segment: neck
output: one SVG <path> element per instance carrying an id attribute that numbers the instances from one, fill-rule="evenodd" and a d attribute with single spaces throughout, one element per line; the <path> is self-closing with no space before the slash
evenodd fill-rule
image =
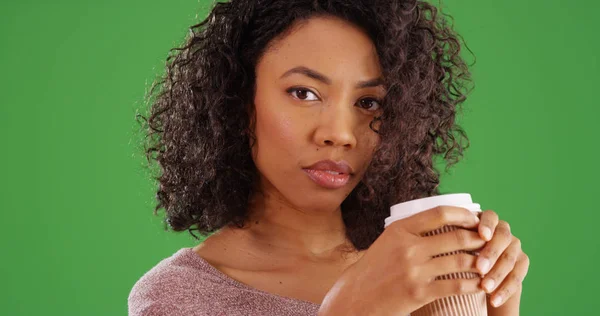
<path id="1" fill-rule="evenodd" d="M 303 257 L 313 259 L 329 259 L 347 253 L 355 251 L 353 246 L 346 237 L 346 230 L 343 222 L 340 205 L 332 209 L 325 209 L 317 212 L 302 210 L 294 207 L 279 195 L 266 192 L 257 194 L 251 201 L 249 205 L 249 216 L 243 233 L 250 243 L 258 249 L 269 253 L 295 257 Z"/>

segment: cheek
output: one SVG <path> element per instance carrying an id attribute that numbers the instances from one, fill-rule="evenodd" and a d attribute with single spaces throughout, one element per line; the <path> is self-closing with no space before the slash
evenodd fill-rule
<path id="1" fill-rule="evenodd" d="M 359 154 L 361 158 L 361 162 L 363 166 L 363 170 L 367 168 L 373 158 L 374 152 L 379 145 L 381 140 L 379 135 L 371 130 L 372 129 L 367 129 L 362 132 L 360 137 L 361 137 L 359 141 L 361 145 L 360 147 Z"/>
<path id="2" fill-rule="evenodd" d="M 365 133 L 365 139 L 366 147 L 370 150 L 368 151 L 372 151 L 378 146 L 379 146 L 381 139 L 379 135 L 375 132 L 369 128 Z"/>
<path id="3" fill-rule="evenodd" d="M 295 139 L 296 135 L 292 121 L 290 116 L 283 112 L 273 113 L 270 124 L 271 130 L 274 134 L 280 144 L 286 144 L 290 145 Z"/>
<path id="4" fill-rule="evenodd" d="M 268 147 L 271 149 L 274 147 L 283 149 L 290 145 L 293 140 L 294 142 L 295 135 L 291 118 L 282 112 L 265 111 L 261 113 L 257 113 L 256 136 L 262 142 L 262 146 Z"/>
<path id="5" fill-rule="evenodd" d="M 357 134 L 357 136 L 359 139 L 359 143 L 362 144 L 361 148 L 361 152 L 372 152 L 380 143 L 380 135 L 374 131 L 378 129 L 377 123 L 374 123 L 374 129 L 375 130 L 371 129 L 369 125 L 373 119 L 368 118 L 361 122 L 360 129 Z"/>
<path id="6" fill-rule="evenodd" d="M 257 146 L 253 150 L 258 160 L 262 160 L 271 165 L 280 165 L 284 161 L 289 161 L 293 158 L 298 157 L 298 151 L 295 147 L 300 143 L 299 134 L 290 114 L 283 111 L 278 111 L 267 106 L 262 108 L 257 108 L 256 117 L 255 133 L 257 140 Z"/>

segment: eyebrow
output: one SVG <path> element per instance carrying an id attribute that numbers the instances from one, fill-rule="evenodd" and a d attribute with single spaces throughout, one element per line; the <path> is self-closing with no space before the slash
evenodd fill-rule
<path id="1" fill-rule="evenodd" d="M 302 74 L 309 77 L 322 82 L 328 85 L 332 84 L 332 80 L 324 75 L 316 71 L 304 66 L 299 66 L 291 69 L 285 72 L 280 78 L 280 80 L 290 75 L 295 73 Z M 383 86 L 383 80 L 380 76 L 379 78 L 372 79 L 364 81 L 359 81 L 355 86 L 355 88 L 365 88 L 372 87 Z"/>

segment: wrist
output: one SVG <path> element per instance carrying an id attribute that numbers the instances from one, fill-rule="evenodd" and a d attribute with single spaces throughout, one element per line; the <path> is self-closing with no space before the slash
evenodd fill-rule
<path id="1" fill-rule="evenodd" d="M 350 304 L 346 304 L 349 300 L 343 296 L 341 288 L 341 284 L 337 283 L 329 290 L 322 302 L 318 311 L 318 316 L 350 315 L 349 316 L 359 315 L 355 312 L 352 312 L 352 308 Z"/>

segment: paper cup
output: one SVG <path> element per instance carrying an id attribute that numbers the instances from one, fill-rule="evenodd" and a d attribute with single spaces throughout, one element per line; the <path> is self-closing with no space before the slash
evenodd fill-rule
<path id="1" fill-rule="evenodd" d="M 487 316 L 487 300 L 485 291 L 481 290 L 480 292 L 474 294 L 451 296 L 438 299 L 412 312 L 409 316 Z M 390 217 L 385 219 L 385 227 L 389 226 L 392 222 L 406 218 L 441 205 L 447 205 L 461 207 L 468 209 L 472 212 L 476 213 L 481 211 L 480 205 L 472 201 L 470 194 L 464 193 L 450 194 L 436 196 L 413 200 L 397 204 L 390 208 Z M 471 279 L 480 277 L 479 273 L 467 272 L 461 272 L 438 276 L 434 280 L 459 279 Z M 459 226 L 446 225 L 435 230 L 421 234 L 424 236 L 430 236 L 447 232 L 458 229 Z M 478 253 L 464 250 L 455 251 L 455 252 L 440 254 L 433 257 L 452 255 L 459 253 L 468 253 L 472 255 L 478 255 Z"/>

